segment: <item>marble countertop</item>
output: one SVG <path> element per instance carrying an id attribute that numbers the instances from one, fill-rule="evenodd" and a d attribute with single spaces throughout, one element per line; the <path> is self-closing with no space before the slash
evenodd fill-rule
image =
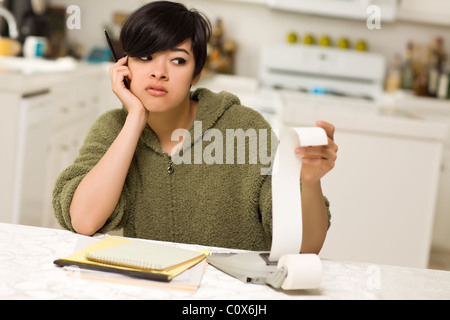
<path id="1" fill-rule="evenodd" d="M 151 288 L 147 286 L 116 283 L 69 277 L 67 271 L 54 265 L 53 261 L 71 254 L 82 236 L 64 230 L 50 229 L 0 223 L 0 300 L 7 299 L 150 299 L 204 300 L 229 299 L 238 300 L 245 299 L 256 300 L 328 299 L 450 299 L 450 272 L 425 269 L 420 269 L 352 262 L 334 261 L 323 260 L 323 276 L 319 288 L 315 290 L 291 291 L 276 290 L 271 287 L 263 285 L 245 284 L 208 265 L 200 286 L 197 290 L 187 292 L 179 290 Z M 230 251 L 222 248 L 208 248 L 211 252 Z"/>

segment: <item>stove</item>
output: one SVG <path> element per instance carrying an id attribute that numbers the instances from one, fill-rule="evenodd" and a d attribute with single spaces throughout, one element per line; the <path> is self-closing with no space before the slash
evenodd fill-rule
<path id="1" fill-rule="evenodd" d="M 386 65 L 385 58 L 380 54 L 333 48 L 314 46 L 279 44 L 264 47 L 261 57 L 259 79 L 262 87 L 304 92 L 316 95 L 325 95 L 354 97 L 376 101 L 382 97 Z"/>

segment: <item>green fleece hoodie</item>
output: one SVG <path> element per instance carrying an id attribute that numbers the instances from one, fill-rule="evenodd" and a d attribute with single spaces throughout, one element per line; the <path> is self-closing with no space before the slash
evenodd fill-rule
<path id="1" fill-rule="evenodd" d="M 157 137 L 148 124 L 141 134 L 118 205 L 106 223 L 98 232 L 105 232 L 123 227 L 124 236 L 193 244 L 252 250 L 270 250 L 272 223 L 271 176 L 263 173 L 271 164 L 266 161 L 271 152 L 271 128 L 261 115 L 252 109 L 241 106 L 238 97 L 224 92 L 217 94 L 205 89 L 199 89 L 191 94 L 191 99 L 198 101 L 198 109 L 194 123 L 177 157 L 171 157 L 162 151 Z M 74 164 L 65 170 L 57 180 L 54 191 L 53 202 L 56 217 L 62 226 L 73 231 L 70 219 L 69 208 L 74 192 L 83 178 L 98 162 L 106 152 L 123 127 L 128 112 L 123 108 L 110 111 L 101 116 L 91 129 Z M 226 133 L 249 133 L 254 129 L 260 146 L 263 141 L 265 149 L 255 148 L 249 138 L 245 139 L 244 147 L 237 139 L 230 140 Z M 245 161 L 239 158 L 241 147 L 245 148 Z M 260 133 L 267 133 L 267 140 L 263 137 Z"/>

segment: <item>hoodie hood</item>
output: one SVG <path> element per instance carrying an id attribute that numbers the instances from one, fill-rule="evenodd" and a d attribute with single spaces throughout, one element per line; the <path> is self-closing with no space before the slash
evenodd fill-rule
<path id="1" fill-rule="evenodd" d="M 201 137 L 198 134 L 198 132 L 194 132 L 194 123 L 189 130 L 191 138 L 190 144 L 193 145 L 197 139 L 203 138 L 204 133 L 209 129 L 213 128 L 215 124 L 228 109 L 234 105 L 240 105 L 240 99 L 231 93 L 225 92 L 216 93 L 204 88 L 200 88 L 190 93 L 190 99 L 198 102 L 198 106 L 194 122 L 200 121 L 202 125 Z M 143 143 L 151 148 L 158 153 L 163 153 L 163 152 L 160 146 L 158 138 L 152 129 L 147 125 L 143 131 L 140 138 Z M 189 143 L 190 142 L 186 141 L 182 144 Z"/>

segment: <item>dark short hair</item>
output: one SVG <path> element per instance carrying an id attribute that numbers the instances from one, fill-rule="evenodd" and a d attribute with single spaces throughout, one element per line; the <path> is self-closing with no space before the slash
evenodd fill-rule
<path id="1" fill-rule="evenodd" d="M 141 57 L 151 55 L 155 53 L 172 49 L 186 40 L 191 38 L 192 46 L 192 50 L 195 60 L 195 68 L 193 77 L 199 75 L 205 64 L 207 57 L 207 46 L 211 33 L 211 24 L 207 17 L 195 9 L 188 10 L 184 4 L 167 1 L 156 1 L 149 3 L 138 9 L 127 19 L 122 28 L 120 36 L 120 41 L 123 47 L 125 54 L 131 57 Z"/>

